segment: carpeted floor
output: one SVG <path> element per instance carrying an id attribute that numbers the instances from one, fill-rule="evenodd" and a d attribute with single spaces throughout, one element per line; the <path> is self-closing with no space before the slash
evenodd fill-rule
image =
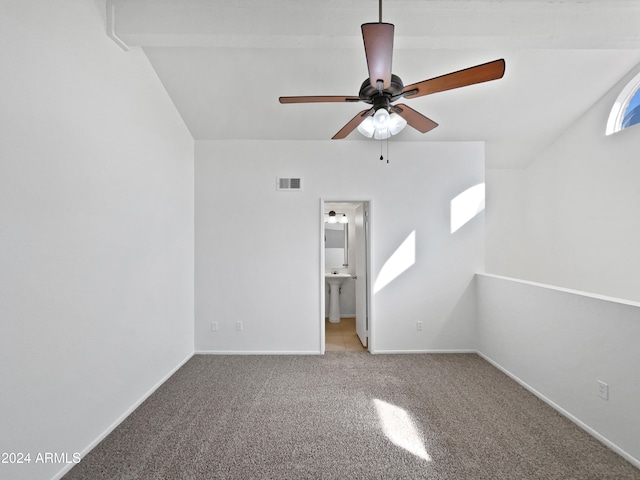
<path id="1" fill-rule="evenodd" d="M 68 480 L 79 479 L 381 479 L 486 480 L 551 479 L 640 479 L 639 471 L 475 354 L 405 355 L 375 355 L 345 352 L 314 356 L 195 356 L 64 477 Z"/>

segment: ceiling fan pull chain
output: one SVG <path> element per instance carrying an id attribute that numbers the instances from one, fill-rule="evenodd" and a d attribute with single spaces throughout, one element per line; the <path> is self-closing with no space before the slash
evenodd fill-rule
<path id="1" fill-rule="evenodd" d="M 387 151 L 386 152 L 386 156 L 387 164 L 389 164 L 389 137 L 387 137 L 386 140 L 386 147 Z"/>
<path id="2" fill-rule="evenodd" d="M 380 148 L 381 146 L 380 154 L 381 152 L 379 160 L 381 161 L 385 159 L 384 158 L 382 154 L 383 152 L 382 142 L 380 142 Z"/>

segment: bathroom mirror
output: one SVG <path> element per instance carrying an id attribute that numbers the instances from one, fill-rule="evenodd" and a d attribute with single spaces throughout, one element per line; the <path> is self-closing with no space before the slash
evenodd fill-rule
<path id="1" fill-rule="evenodd" d="M 348 266 L 348 224 L 334 223 L 333 224 L 325 223 L 325 269 L 340 268 Z"/>

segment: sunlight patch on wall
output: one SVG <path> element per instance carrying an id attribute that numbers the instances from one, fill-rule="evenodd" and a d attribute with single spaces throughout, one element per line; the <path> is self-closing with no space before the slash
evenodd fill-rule
<path id="1" fill-rule="evenodd" d="M 455 232 L 471 220 L 477 215 L 485 209 L 485 184 L 483 183 L 469 188 L 451 200 L 450 206 L 451 224 L 451 234 Z"/>
<path id="2" fill-rule="evenodd" d="M 374 293 L 377 293 L 415 263 L 415 254 L 416 246 L 415 239 L 416 235 L 414 230 L 409 235 L 392 255 L 384 264 L 374 284 Z"/>
<path id="3" fill-rule="evenodd" d="M 423 440 L 418 430 L 406 410 L 378 399 L 374 399 L 373 402 L 376 408 L 382 430 L 388 439 L 395 445 L 426 461 L 431 461 L 431 457 L 427 453 Z"/>

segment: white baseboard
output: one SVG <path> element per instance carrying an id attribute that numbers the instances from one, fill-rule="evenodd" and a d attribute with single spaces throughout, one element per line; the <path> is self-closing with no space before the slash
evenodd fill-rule
<path id="1" fill-rule="evenodd" d="M 194 356 L 191 353 L 167 374 L 136 402 L 128 409 L 123 414 L 92 442 L 80 452 L 80 458 L 83 458 L 105 438 L 137 408 L 152 394 L 189 360 Z M 59 480 L 72 469 L 75 464 L 68 464 L 51 479 L 54 480 Z"/>
<path id="2" fill-rule="evenodd" d="M 193 354 L 198 355 L 237 355 L 235 356 L 244 355 L 319 355 L 321 354 L 319 350 L 305 351 L 232 351 L 202 350 L 198 350 Z"/>
<path id="3" fill-rule="evenodd" d="M 476 354 L 478 351 L 471 349 L 437 349 L 415 350 L 380 350 L 376 349 L 373 353 L 378 354 Z"/>
<path id="4" fill-rule="evenodd" d="M 508 376 L 530 392 L 581 428 L 636 467 L 640 469 L 640 460 L 634 457 L 589 426 L 542 394 L 511 372 L 500 365 L 489 357 L 478 351 L 476 353 L 488 362 Z"/>
<path id="5" fill-rule="evenodd" d="M 271 355 L 319 355 L 323 354 L 319 350 L 311 351 L 225 351 L 203 350 L 197 350 L 195 355 Z M 374 354 L 477 354 L 476 350 L 468 349 L 470 350 L 464 349 L 460 350 L 377 350 L 370 353 Z"/>

